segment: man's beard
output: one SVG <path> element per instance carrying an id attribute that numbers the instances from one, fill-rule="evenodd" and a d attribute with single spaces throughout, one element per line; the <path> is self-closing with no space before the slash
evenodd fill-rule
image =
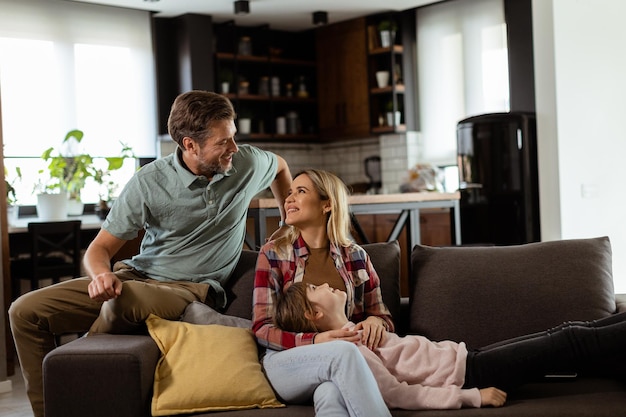
<path id="1" fill-rule="evenodd" d="M 225 174 L 230 167 L 225 168 L 221 163 L 220 165 L 219 160 L 212 162 L 205 162 L 201 163 L 199 167 L 201 171 L 208 177 L 212 177 L 218 174 Z"/>

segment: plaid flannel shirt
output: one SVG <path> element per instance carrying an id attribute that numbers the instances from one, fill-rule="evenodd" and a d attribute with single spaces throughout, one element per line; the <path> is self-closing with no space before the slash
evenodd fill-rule
<path id="1" fill-rule="evenodd" d="M 276 350 L 283 350 L 302 345 L 312 344 L 316 333 L 297 333 L 284 331 L 274 326 L 272 318 L 277 296 L 294 282 L 301 282 L 304 276 L 305 263 L 310 254 L 303 239 L 299 237 L 288 252 L 278 251 L 273 241 L 266 243 L 261 249 L 257 261 L 253 297 L 253 307 L 252 328 L 260 345 Z M 346 316 L 356 324 L 370 316 L 378 316 L 387 323 L 390 332 L 394 327 L 389 310 L 383 302 L 379 278 L 366 251 L 355 243 L 345 248 L 331 244 L 330 253 L 340 275 L 345 283 L 347 291 Z"/>

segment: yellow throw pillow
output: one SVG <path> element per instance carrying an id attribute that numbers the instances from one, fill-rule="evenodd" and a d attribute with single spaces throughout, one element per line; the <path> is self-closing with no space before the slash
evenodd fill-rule
<path id="1" fill-rule="evenodd" d="M 152 415 L 157 416 L 208 411 L 284 407 L 276 398 L 259 364 L 256 342 L 253 335 L 249 329 L 230 327 L 219 325 L 199 325 L 162 319 L 152 314 L 146 321 L 150 334 L 157 344 L 162 354 L 157 364 L 154 380 L 154 390 L 152 402 Z"/>

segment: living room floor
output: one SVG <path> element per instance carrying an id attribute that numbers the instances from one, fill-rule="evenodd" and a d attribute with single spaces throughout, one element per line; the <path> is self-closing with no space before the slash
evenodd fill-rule
<path id="1" fill-rule="evenodd" d="M 12 391 L 7 393 L 0 394 L 0 415 L 8 417 L 33 417 L 33 413 L 30 406 L 26 393 L 25 386 L 21 371 L 18 366 L 16 366 L 15 373 L 8 378 L 12 384 Z"/>

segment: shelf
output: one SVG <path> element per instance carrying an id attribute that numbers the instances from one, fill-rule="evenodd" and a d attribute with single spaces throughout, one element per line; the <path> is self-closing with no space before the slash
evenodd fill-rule
<path id="1" fill-rule="evenodd" d="M 228 98 L 232 101 L 238 100 L 249 101 L 271 101 L 283 103 L 304 104 L 313 104 L 318 103 L 316 99 L 311 97 L 307 98 L 280 96 L 254 95 L 239 95 L 234 93 L 222 94 L 224 93 L 220 94 Z"/>
<path id="2" fill-rule="evenodd" d="M 272 138 L 279 140 L 317 140 L 318 136 L 314 134 L 275 134 Z"/>
<path id="3" fill-rule="evenodd" d="M 295 103 L 295 104 L 302 103 L 308 103 L 312 104 L 317 103 L 317 99 L 309 97 L 307 98 L 294 97 L 280 96 L 275 96 L 271 99 L 276 102 Z"/>
<path id="4" fill-rule="evenodd" d="M 319 139 L 318 135 L 312 134 L 279 134 L 261 133 L 239 134 L 238 132 L 237 136 L 238 140 L 262 140 L 266 141 L 273 140 L 282 141 L 287 140 L 310 141 L 315 141 Z"/>
<path id="5" fill-rule="evenodd" d="M 404 125 L 399 125 L 394 127 L 392 126 L 380 126 L 374 127 L 372 128 L 372 132 L 376 134 L 393 133 L 402 133 L 406 132 L 406 126 Z"/>
<path id="6" fill-rule="evenodd" d="M 270 57 L 269 60 L 271 64 L 278 65 L 283 65 L 304 66 L 315 67 L 316 63 L 313 61 L 309 61 L 293 59 Z"/>
<path id="7" fill-rule="evenodd" d="M 269 56 L 242 55 L 225 52 L 217 52 L 216 55 L 217 59 L 226 60 L 235 60 L 243 62 L 257 62 L 266 63 L 270 61 Z"/>
<path id="8" fill-rule="evenodd" d="M 232 94 L 233 98 L 232 99 L 251 101 L 269 101 L 271 97 L 267 95 L 257 95 L 249 94 L 245 95 L 237 94 Z"/>
<path id="9" fill-rule="evenodd" d="M 370 114 L 370 130 L 372 134 L 402 133 L 407 131 L 407 125 L 411 128 L 413 119 L 406 115 L 407 108 L 406 100 L 410 99 L 412 84 L 405 84 L 406 80 L 402 75 L 407 75 L 411 81 L 410 74 L 402 74 L 406 71 L 404 54 L 407 38 L 403 32 L 403 28 L 410 17 L 401 13 L 388 12 L 370 16 L 368 22 L 368 38 L 369 42 L 368 59 Z M 383 22 L 395 22 L 395 32 L 388 38 L 383 36 L 378 29 Z M 379 87 L 379 72 L 387 72 L 389 76 L 389 83 L 384 87 Z M 400 119 L 396 115 L 393 121 L 388 118 L 391 111 L 401 115 Z M 404 30 L 411 30 L 406 26 Z M 387 46 L 382 46 L 383 42 Z"/>
<path id="10" fill-rule="evenodd" d="M 402 54 L 403 52 L 403 46 L 401 45 L 393 45 L 392 47 L 388 47 L 384 48 L 383 47 L 379 47 L 372 49 L 369 53 L 370 55 L 387 54 L 391 52 L 398 54 Z"/>
<path id="11" fill-rule="evenodd" d="M 243 55 L 226 52 L 216 52 L 216 58 L 220 60 L 228 60 L 246 62 L 270 63 L 274 65 L 283 65 L 302 66 L 315 67 L 316 63 L 314 61 L 295 59 L 284 58 L 268 56 L 248 55 Z"/>
<path id="12" fill-rule="evenodd" d="M 405 91 L 405 86 L 401 84 L 395 86 L 395 90 L 393 86 L 389 86 L 381 88 L 375 87 L 377 88 L 372 88 L 370 91 L 371 94 L 379 94 L 398 93 L 403 94 Z"/>

